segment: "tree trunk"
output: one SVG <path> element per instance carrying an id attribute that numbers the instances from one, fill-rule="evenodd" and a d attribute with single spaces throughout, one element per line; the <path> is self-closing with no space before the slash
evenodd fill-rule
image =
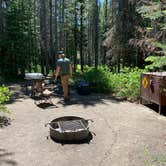
<path id="1" fill-rule="evenodd" d="M 95 10 L 94 15 L 94 19 L 95 25 L 94 30 L 95 34 L 95 38 L 94 45 L 95 43 L 94 47 L 95 51 L 94 49 L 95 53 L 95 68 L 99 67 L 98 66 L 98 27 L 99 17 L 98 4 L 98 0 L 95 0 L 95 8 L 94 12 Z"/>
<path id="2" fill-rule="evenodd" d="M 56 60 L 58 57 L 57 58 L 58 46 L 58 37 L 57 33 L 58 35 L 57 28 L 57 22 L 58 12 L 57 14 L 58 7 L 57 0 L 55 0 L 55 12 L 54 10 L 55 14 L 55 27 L 54 28 L 55 32 L 55 36 L 53 37 L 55 37 L 54 42 L 54 54 L 53 58 L 54 70 L 56 66 Z"/>
<path id="3" fill-rule="evenodd" d="M 88 53 L 87 51 L 88 57 L 88 66 L 91 66 L 91 46 L 92 48 L 91 41 L 91 35 L 92 37 L 91 32 L 91 23 L 90 14 L 88 14 Z"/>
<path id="4" fill-rule="evenodd" d="M 83 50 L 83 3 L 81 3 L 80 10 L 80 53 L 81 67 L 81 71 L 83 72 L 84 65 Z"/>
<path id="5" fill-rule="evenodd" d="M 60 50 L 64 50 L 65 49 L 64 46 L 65 48 L 64 41 L 64 10 L 65 6 L 64 5 L 64 0 L 60 0 L 60 14 L 59 18 L 60 24 L 60 39 L 59 37 L 60 43 Z"/>
<path id="6" fill-rule="evenodd" d="M 40 65 L 46 65 L 45 66 L 46 66 L 46 73 L 44 72 L 45 73 L 42 73 L 47 75 L 49 72 L 48 56 L 47 43 L 48 43 L 47 38 L 47 30 L 46 15 L 46 1 L 44 0 L 39 1 L 41 2 L 40 5 L 40 26 L 41 42 L 41 54 L 42 64 Z M 43 68 L 44 66 L 42 68 L 43 71 Z"/>
<path id="7" fill-rule="evenodd" d="M 74 26 L 74 72 L 76 72 L 77 64 L 77 31 L 78 33 L 77 24 L 77 0 L 75 0 L 75 4 L 74 7 L 75 5 L 74 18 L 74 23 L 75 21 Z"/>
<path id="8" fill-rule="evenodd" d="M 65 43 L 65 12 L 64 14 L 65 10 L 64 12 L 65 8 L 65 0 L 62 0 L 62 48 L 65 52 L 66 48 Z"/>
<path id="9" fill-rule="evenodd" d="M 107 31 L 107 25 L 108 19 L 107 21 L 108 9 L 108 0 L 105 0 L 105 4 L 104 13 L 104 33 L 108 32 Z M 104 47 L 103 52 L 103 63 L 105 66 L 106 62 L 106 47 Z"/>
<path id="10" fill-rule="evenodd" d="M 54 62 L 54 56 L 56 55 L 53 55 L 53 32 L 52 25 L 53 27 L 52 22 L 52 0 L 49 0 L 50 15 L 50 54 L 51 64 L 52 72 L 54 72 L 54 64 L 53 66 Z"/>
<path id="11" fill-rule="evenodd" d="M 3 31 L 3 17 L 2 4 L 2 0 L 0 0 L 0 40 L 1 40 L 3 36 L 2 37 Z M 3 72 L 3 61 L 2 63 L 3 59 L 2 55 L 3 55 L 2 51 L 2 47 L 0 45 L 0 60 L 1 58 L 0 67 L 0 74 L 4 73 Z"/>
<path id="12" fill-rule="evenodd" d="M 1 37 L 3 30 L 3 17 L 2 4 L 2 0 L 0 0 L 0 37 Z"/>

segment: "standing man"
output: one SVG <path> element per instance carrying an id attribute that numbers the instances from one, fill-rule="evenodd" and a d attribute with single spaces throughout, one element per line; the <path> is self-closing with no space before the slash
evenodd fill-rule
<path id="1" fill-rule="evenodd" d="M 68 86 L 69 78 L 73 77 L 72 76 L 72 67 L 71 63 L 69 59 L 65 57 L 65 55 L 61 50 L 59 53 L 59 60 L 57 62 L 57 66 L 55 76 L 56 81 L 59 75 L 61 76 L 61 83 L 63 88 L 64 98 L 65 101 L 69 100 L 68 90 Z"/>

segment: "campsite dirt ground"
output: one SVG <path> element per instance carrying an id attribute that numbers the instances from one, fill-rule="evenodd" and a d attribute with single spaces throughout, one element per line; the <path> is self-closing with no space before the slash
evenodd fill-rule
<path id="1" fill-rule="evenodd" d="M 11 103 L 7 105 L 8 109 L 12 112 L 9 116 L 12 120 L 11 125 L 0 129 L 0 166 L 143 166 L 152 165 L 161 166 L 166 165 L 166 117 L 159 114 L 145 106 L 134 103 L 130 103 L 125 101 L 117 101 L 107 96 L 94 94 L 87 96 L 80 96 L 72 93 L 70 104 L 66 105 L 62 102 L 62 98 L 54 97 L 53 100 L 54 106 L 43 109 L 34 104 L 34 100 L 26 96 L 22 95 L 18 97 Z M 94 123 L 90 123 L 89 127 L 93 137 L 89 143 L 79 144 L 59 144 L 50 139 L 46 139 L 49 134 L 49 128 L 44 126 L 44 124 L 52 120 L 62 116 L 79 116 L 88 119 L 93 119 Z"/>

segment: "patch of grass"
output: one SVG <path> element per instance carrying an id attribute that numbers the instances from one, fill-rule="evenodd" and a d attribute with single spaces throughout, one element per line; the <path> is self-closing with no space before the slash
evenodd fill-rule
<path id="1" fill-rule="evenodd" d="M 159 156 L 151 154 L 148 149 L 144 149 L 146 150 L 144 152 L 147 158 L 144 162 L 145 164 L 145 166 L 162 166 L 166 165 L 166 155 L 157 155 Z"/>

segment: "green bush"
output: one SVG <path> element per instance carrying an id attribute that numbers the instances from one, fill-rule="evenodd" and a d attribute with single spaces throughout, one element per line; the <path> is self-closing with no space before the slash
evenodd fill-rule
<path id="1" fill-rule="evenodd" d="M 114 96 L 119 97 L 123 99 L 128 99 L 126 100 L 134 101 L 138 99 L 140 94 L 140 76 L 143 71 L 143 70 L 136 68 L 125 68 L 120 71 L 120 73 L 111 73 L 107 67 L 100 67 L 97 69 L 89 67 L 90 68 L 86 68 L 86 71 L 83 73 L 78 76 L 80 76 L 87 81 L 89 81 L 91 85 L 91 88 L 93 92 L 106 93 L 113 93 Z"/>
<path id="2" fill-rule="evenodd" d="M 9 112 L 5 106 L 3 105 L 10 99 L 11 93 L 8 88 L 9 87 L 3 86 L 1 87 L 0 88 L 0 111 L 5 112 Z"/>
<path id="3" fill-rule="evenodd" d="M 118 97 L 132 101 L 134 101 L 138 99 L 140 95 L 140 76 L 142 72 L 143 71 L 137 68 L 129 69 L 131 68 L 126 68 L 122 70 L 121 71 L 119 74 L 115 74 L 112 76 L 114 91 L 114 95 Z"/>
<path id="4" fill-rule="evenodd" d="M 166 57 L 164 56 L 159 57 L 161 56 L 150 56 L 146 58 L 145 61 L 146 62 L 150 63 L 148 66 L 147 64 L 145 69 L 148 71 L 157 71 L 157 72 L 161 71 L 165 71 L 166 69 Z"/>
<path id="5" fill-rule="evenodd" d="M 83 77 L 85 80 L 90 82 L 92 91 L 95 92 L 104 93 L 108 93 L 112 92 L 112 86 L 111 75 L 109 69 L 106 67 L 99 67 L 98 69 L 92 68 L 87 68 L 85 72 L 83 73 Z"/>

